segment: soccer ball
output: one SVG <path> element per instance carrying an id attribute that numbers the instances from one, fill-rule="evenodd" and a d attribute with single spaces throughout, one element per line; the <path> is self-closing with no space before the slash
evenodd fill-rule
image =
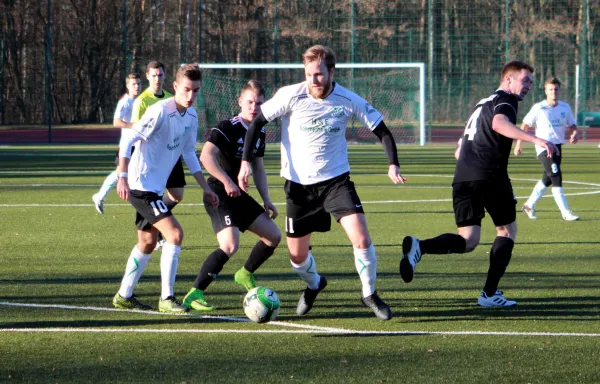
<path id="1" fill-rule="evenodd" d="M 255 287 L 249 291 L 244 298 L 243 303 L 244 311 L 247 317 L 251 320 L 258 323 L 265 323 L 275 319 L 279 313 L 280 303 L 277 293 L 271 289 L 263 287 Z"/>

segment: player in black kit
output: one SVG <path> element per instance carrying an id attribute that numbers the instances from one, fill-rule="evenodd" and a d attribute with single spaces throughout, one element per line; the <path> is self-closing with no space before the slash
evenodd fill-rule
<path id="1" fill-rule="evenodd" d="M 487 210 L 496 228 L 497 234 L 490 252 L 490 263 L 487 278 L 482 292 L 478 299 L 478 305 L 486 307 L 507 307 L 516 305 L 515 301 L 504 299 L 502 291 L 498 291 L 498 284 L 510 261 L 517 231 L 515 200 L 507 168 L 513 139 L 531 142 L 545 148 L 550 158 L 557 148 L 551 143 L 519 129 L 516 125 L 518 104 L 532 87 L 534 69 L 529 64 L 519 61 L 512 61 L 505 65 L 502 71 L 499 89 L 476 105 L 466 125 L 459 149 L 453 183 L 453 205 L 458 234 L 447 233 L 430 239 L 420 240 L 412 236 L 406 236 L 402 243 L 403 256 L 400 262 L 400 273 L 405 283 L 412 281 L 416 265 L 423 254 L 437 254 L 464 253 L 473 251 L 480 242 L 481 222 Z"/>
<path id="2" fill-rule="evenodd" d="M 255 156 L 252 165 L 254 181 L 264 203 L 264 207 L 237 186 L 237 176 L 240 168 L 246 132 L 250 123 L 260 111 L 260 106 L 264 102 L 265 92 L 260 83 L 251 79 L 243 88 L 238 101 L 241 108 L 240 114 L 221 122 L 212 128 L 208 139 L 201 152 L 200 159 L 206 169 L 211 175 L 207 182 L 219 197 L 219 206 L 215 207 L 205 203 L 205 207 L 210 217 L 219 245 L 204 262 L 191 290 L 185 297 L 183 304 L 189 308 L 201 311 L 210 311 L 216 309 L 204 299 L 204 292 L 221 271 L 226 262 L 238 249 L 240 241 L 240 233 L 249 230 L 260 237 L 250 254 L 244 266 L 235 273 L 234 280 L 248 291 L 256 286 L 254 273 L 274 252 L 281 240 L 281 232 L 273 220 L 279 213 L 270 199 L 263 159 L 265 148 L 265 130 L 261 132 L 259 141 L 253 150 Z"/>

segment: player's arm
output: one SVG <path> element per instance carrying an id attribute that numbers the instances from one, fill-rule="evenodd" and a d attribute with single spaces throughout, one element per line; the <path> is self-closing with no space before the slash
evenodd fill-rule
<path id="1" fill-rule="evenodd" d="M 204 177 L 200 163 L 195 151 L 195 140 L 191 149 L 184 150 L 182 156 L 192 175 L 196 181 L 204 191 L 204 201 L 210 202 L 214 207 L 218 206 L 219 201 L 218 197 L 212 190 L 208 184 L 205 177 Z"/>
<path id="2" fill-rule="evenodd" d="M 114 128 L 130 128 L 134 125 L 132 123 L 128 123 L 119 118 L 114 118 L 113 120 L 113 124 Z"/>
<path id="3" fill-rule="evenodd" d="M 252 122 L 246 133 L 244 141 L 244 146 L 240 171 L 238 175 L 238 184 L 241 189 L 246 192 L 248 191 L 248 178 L 250 171 L 250 161 L 252 161 L 252 150 L 255 146 L 260 136 L 261 129 L 269 122 L 261 112 Z"/>
<path id="4" fill-rule="evenodd" d="M 224 185 L 227 195 L 231 197 L 236 197 L 240 195 L 240 191 L 238 187 L 222 168 L 218 160 L 220 152 L 219 148 L 214 143 L 207 141 L 203 147 L 200 156 L 200 160 L 207 171 Z"/>
<path id="5" fill-rule="evenodd" d="M 578 130 L 577 131 L 577 126 L 578 125 L 574 124 L 569 127 L 571 130 L 570 143 L 573 144 L 577 143 L 579 139 Z"/>
<path id="6" fill-rule="evenodd" d="M 264 165 L 264 157 L 255 157 L 252 163 L 253 179 L 257 189 L 260 195 L 263 200 L 265 209 L 268 215 L 273 219 L 277 218 L 278 212 L 274 204 L 272 203 L 269 192 L 268 187 L 267 177 Z"/>
<path id="7" fill-rule="evenodd" d="M 514 150 L 514 155 L 517 156 L 521 155 L 522 151 L 522 140 L 517 139 Z M 531 127 L 525 123 L 522 123 L 521 128 L 522 131 L 527 132 L 528 132 Z"/>
<path id="8" fill-rule="evenodd" d="M 556 147 L 551 143 L 519 128 L 511 122 L 506 115 L 499 113 L 494 116 L 492 123 L 492 129 L 496 132 L 504 136 L 515 140 L 519 140 L 532 143 L 544 148 L 547 152 L 547 157 L 552 157 L 552 154 L 556 151 Z"/>
<path id="9" fill-rule="evenodd" d="M 463 138 L 461 137 L 457 140 L 456 147 L 454 152 L 454 156 L 456 160 L 458 160 L 460 156 L 460 154 L 462 143 Z"/>
<path id="10" fill-rule="evenodd" d="M 400 168 L 397 153 L 397 148 L 394 137 L 382 120 L 372 132 L 377 136 L 383 147 L 388 159 L 389 164 L 388 175 L 395 185 L 399 183 L 405 184 L 406 180 L 400 172 Z"/>
<path id="11" fill-rule="evenodd" d="M 117 169 L 118 180 L 117 187 L 118 196 L 124 200 L 128 200 L 129 196 L 128 173 L 128 168 L 131 156 L 131 149 L 135 142 L 143 139 L 142 133 L 137 131 L 131 131 L 135 133 L 131 135 L 122 135 L 119 147 L 119 159 Z"/>

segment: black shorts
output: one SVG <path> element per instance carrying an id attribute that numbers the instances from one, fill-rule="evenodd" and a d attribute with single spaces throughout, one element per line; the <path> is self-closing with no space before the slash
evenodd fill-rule
<path id="1" fill-rule="evenodd" d="M 495 226 L 501 226 L 510 224 L 516 220 L 516 201 L 511 184 L 510 179 L 503 179 L 501 180 L 487 180 L 463 182 L 453 184 L 453 206 L 455 214 L 455 220 L 457 227 L 463 227 L 476 225 L 481 227 L 481 222 L 487 210 Z"/>
<path id="2" fill-rule="evenodd" d="M 314 232 L 328 232 L 331 227 L 331 220 L 330 213 L 338 221 L 345 216 L 356 213 L 364 213 L 361 202 L 356 192 L 354 184 L 350 179 L 349 172 L 331 179 L 312 185 L 304 185 L 286 180 L 284 188 L 286 195 L 286 218 L 285 227 L 287 236 L 293 238 L 299 238 Z"/>
<path id="3" fill-rule="evenodd" d="M 241 232 L 245 232 L 249 227 L 261 214 L 265 214 L 265 209 L 249 195 L 242 191 L 240 196 L 234 198 L 227 195 L 225 191 L 215 188 L 212 190 L 219 196 L 219 204 L 217 208 L 213 208 L 212 203 L 204 202 L 205 208 L 211 220 L 214 232 L 218 233 L 225 228 L 230 227 L 237 227 Z M 211 189 L 214 187 L 211 184 Z"/>
<path id="4" fill-rule="evenodd" d="M 174 188 L 183 188 L 186 184 L 184 171 L 181 156 L 180 156 L 173 168 L 169 177 L 167 181 L 166 187 L 167 189 Z"/>
<path id="5" fill-rule="evenodd" d="M 136 228 L 140 230 L 147 230 L 151 229 L 153 224 L 166 217 L 172 216 L 171 210 L 163 201 L 161 196 L 153 192 L 134 190 L 130 190 L 130 197 L 129 202 L 136 210 Z"/>
<path id="6" fill-rule="evenodd" d="M 561 152 L 562 147 L 559 143 L 557 146 L 558 152 L 553 153 L 552 157 L 550 158 L 547 157 L 547 151 L 544 151 L 537 156 L 538 160 L 540 161 L 544 171 L 543 178 L 550 182 L 551 178 L 559 178 L 558 181 L 559 187 L 562 186 L 562 175 L 560 166 L 561 166 L 562 159 Z"/>

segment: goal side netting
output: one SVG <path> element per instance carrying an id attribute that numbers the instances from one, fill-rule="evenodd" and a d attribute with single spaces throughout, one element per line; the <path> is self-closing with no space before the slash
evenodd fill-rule
<path id="1" fill-rule="evenodd" d="M 414 143 L 425 145 L 425 67 L 423 63 L 383 63 L 379 64 L 336 64 L 334 81 L 364 98 L 384 115 L 384 121 L 393 134 L 397 143 Z M 304 81 L 303 64 L 198 64 L 202 70 L 202 92 L 198 95 L 199 141 L 205 141 L 207 132 L 219 122 L 239 113 L 238 97 L 241 89 L 248 80 L 253 79 L 260 81 L 265 88 L 267 101 L 282 86 L 298 83 Z M 354 119 L 348 125 L 346 135 L 348 141 L 362 143 L 377 142 L 377 137 Z M 279 119 L 267 125 L 267 142 L 279 142 L 281 137 Z"/>

